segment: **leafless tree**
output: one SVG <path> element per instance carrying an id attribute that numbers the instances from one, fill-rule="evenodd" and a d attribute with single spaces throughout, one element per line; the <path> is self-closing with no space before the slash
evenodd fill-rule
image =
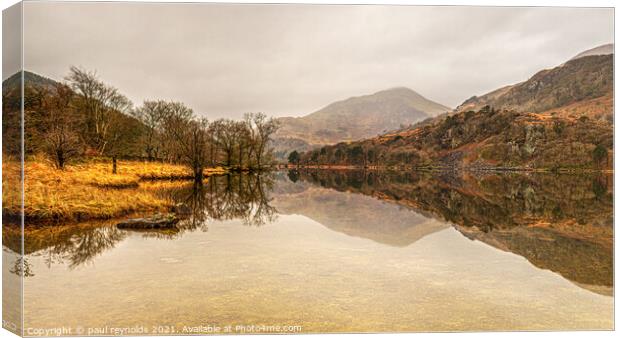
<path id="1" fill-rule="evenodd" d="M 42 106 L 45 115 L 43 121 L 47 131 L 43 135 L 44 143 L 44 149 L 53 160 L 57 168 L 63 169 L 67 162 L 81 153 L 81 142 L 75 130 L 77 118 L 72 110 L 71 105 L 73 98 L 73 93 L 69 87 L 61 84 L 48 91 L 44 97 Z"/>
<path id="2" fill-rule="evenodd" d="M 233 153 L 234 152 L 238 136 L 236 134 L 235 126 L 235 122 L 231 120 L 227 119 L 221 119 L 213 122 L 210 128 L 216 145 L 223 152 L 225 159 L 224 165 L 230 167 L 232 163 Z"/>
<path id="3" fill-rule="evenodd" d="M 251 139 L 250 149 L 256 161 L 256 167 L 260 170 L 263 164 L 265 155 L 268 153 L 267 149 L 269 140 L 279 127 L 279 122 L 273 118 L 268 118 L 264 113 L 250 113 L 245 115 L 245 119 Z"/>
<path id="4" fill-rule="evenodd" d="M 85 125 L 89 143 L 93 145 L 100 154 L 104 154 L 110 141 L 110 130 L 116 114 L 127 114 L 130 110 L 132 106 L 131 101 L 121 94 L 117 89 L 102 82 L 94 72 L 87 71 L 77 67 L 71 66 L 69 75 L 65 78 L 70 84 L 71 88 L 77 93 L 76 105 L 85 115 Z"/>
<path id="5" fill-rule="evenodd" d="M 209 154 L 209 142 L 211 138 L 209 134 L 209 124 L 207 120 L 194 117 L 193 111 L 181 103 L 174 102 L 169 104 L 170 110 L 165 122 L 165 130 L 168 138 L 174 148 L 178 161 L 190 167 L 197 182 L 202 182 L 204 169 L 210 161 Z"/>
<path id="6" fill-rule="evenodd" d="M 169 105 L 164 101 L 158 100 L 156 101 L 144 101 L 143 105 L 134 111 L 134 115 L 144 126 L 144 132 L 141 142 L 143 145 L 144 151 L 149 161 L 152 161 L 158 157 L 162 146 L 163 126 L 164 121 L 169 111 Z"/>

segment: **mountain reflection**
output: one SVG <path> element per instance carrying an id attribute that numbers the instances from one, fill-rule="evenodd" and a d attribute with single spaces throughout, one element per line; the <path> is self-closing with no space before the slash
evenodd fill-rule
<path id="1" fill-rule="evenodd" d="M 261 226 L 276 221 L 278 214 L 299 214 L 311 219 L 334 231 L 396 247 L 406 247 L 428 235 L 452 226 L 467 238 L 485 243 L 495 248 L 522 256 L 538 268 L 550 270 L 584 288 L 604 294 L 610 294 L 613 286 L 613 212 L 612 175 L 571 175 L 532 173 L 381 172 L 365 171 L 292 170 L 287 172 L 214 176 L 205 185 L 185 184 L 162 184 L 156 192 L 180 206 L 178 213 L 182 219 L 175 230 L 137 232 L 142 236 L 151 238 L 174 239 L 188 231 L 206 230 L 213 221 L 239 220 L 247 226 Z M 105 222 L 25 229 L 25 262 L 16 262 L 12 272 L 26 276 L 37 275 L 26 262 L 32 256 L 42 257 L 47 265 L 60 264 L 75 268 L 88 263 L 135 232 L 116 229 L 114 220 Z M 20 230 L 5 227 L 3 234 L 4 246 L 19 253 L 20 244 Z"/>
<path id="2" fill-rule="evenodd" d="M 612 175 L 570 175 L 538 173 L 409 172 L 403 173 L 379 172 L 310 170 L 290 174 L 298 179 L 298 184 L 306 182 L 339 192 L 361 194 L 402 206 L 426 216 L 450 223 L 467 238 L 480 241 L 499 249 L 522 256 L 539 268 L 551 270 L 581 286 L 605 294 L 610 294 L 613 283 L 613 191 Z M 303 205 L 305 209 L 313 209 L 309 204 L 317 200 L 309 198 L 291 205 Z M 393 222 L 394 218 L 384 217 L 384 224 Z M 318 214 L 330 213 L 321 209 Z M 359 225 L 360 233 L 364 227 Z"/>

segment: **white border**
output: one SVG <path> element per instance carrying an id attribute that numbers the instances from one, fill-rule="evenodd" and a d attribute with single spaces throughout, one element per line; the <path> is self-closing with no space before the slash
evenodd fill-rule
<path id="1" fill-rule="evenodd" d="M 506 6 L 510 7 L 521 6 L 583 7 L 611 7 L 615 9 L 617 4 L 612 0 L 592 0 L 588 1 L 580 0 L 510 0 L 506 1 L 492 0 L 439 0 L 435 1 L 413 0 L 338 0 L 334 1 L 324 0 L 308 0 L 304 1 L 294 0 L 259 0 L 241 0 L 233 1 L 229 0 L 209 1 L 154 0 L 132 0 L 132 2 L 168 2 L 172 3 L 195 2 L 207 3 L 211 2 L 224 3 L 263 3 L 324 4 L 382 4 L 387 5 L 391 4 L 412 5 L 453 5 L 476 6 Z M 373 334 L 372 338 L 397 337 L 418 337 L 422 338 L 433 337 L 460 337 L 464 338 L 479 337 L 497 337 L 501 338 L 522 337 L 611 337 L 616 335 L 614 331 L 561 331 L 559 332 L 478 332 L 456 333 L 409 333 L 389 334 L 383 333 Z M 304 334 L 303 337 L 314 338 L 330 338 L 343 337 L 343 334 Z M 616 161 L 614 155 L 614 196 L 617 196 L 619 161 Z M 3 10 L 19 2 L 18 0 L 3 0 L 0 6 Z M 9 337 L 15 337 L 15 335 L 4 329 L 0 329 L 0 338 Z M 355 338 L 371 338 L 366 334 L 346 334 L 346 337 Z M 618 254 L 617 249 L 614 253 L 614 272 L 617 271 Z M 618 227 L 618 219 L 615 215 L 615 200 L 614 202 L 614 235 Z M 614 55 L 614 79 L 617 78 L 618 70 L 616 66 L 617 54 Z M 94 0 L 62 0 L 66 2 L 102 2 Z M 614 128 L 614 149 L 618 139 L 618 128 Z M 614 102 L 617 102 L 618 94 L 615 88 L 616 81 L 614 81 Z M 619 323 L 618 311 L 615 311 L 615 324 Z M 614 25 L 614 40 L 618 33 L 618 27 Z M 128 2 L 119 0 L 107 0 L 104 2 Z M 277 335 L 263 335 L 260 337 L 280 337 Z M 160 337 L 187 337 L 185 336 L 156 336 Z M 0 26 L 0 42 L 2 35 Z M 0 54 L 0 63 L 2 58 Z"/>

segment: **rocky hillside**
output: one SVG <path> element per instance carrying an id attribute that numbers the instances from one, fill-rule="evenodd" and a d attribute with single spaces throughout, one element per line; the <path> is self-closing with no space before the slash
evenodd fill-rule
<path id="1" fill-rule="evenodd" d="M 501 88 L 482 96 L 469 98 L 453 112 L 398 131 L 357 142 L 338 144 L 307 152 L 302 155 L 302 164 L 373 166 L 521 168 L 554 169 L 611 169 L 613 160 L 613 55 L 588 55 L 571 60 L 553 69 L 540 71 L 525 82 Z"/>
<path id="2" fill-rule="evenodd" d="M 378 92 L 374 94 L 351 98 L 333 103 L 316 112 L 303 117 L 290 117 L 280 118 L 281 126 L 276 136 L 275 149 L 282 157 L 291 150 L 304 151 L 316 146 L 346 141 L 353 141 L 375 136 L 400 127 L 416 123 L 429 117 L 433 117 L 450 110 L 450 108 L 429 100 L 410 89 L 401 87 Z"/>
<path id="3" fill-rule="evenodd" d="M 581 101 L 593 99 L 612 94 L 613 88 L 613 55 L 590 55 L 571 60 L 564 64 L 552 69 L 540 71 L 526 81 L 518 84 L 501 88 L 479 97 L 475 96 L 467 100 L 457 108 L 457 111 L 478 110 L 487 105 L 499 108 L 530 112 L 542 112 Z"/>

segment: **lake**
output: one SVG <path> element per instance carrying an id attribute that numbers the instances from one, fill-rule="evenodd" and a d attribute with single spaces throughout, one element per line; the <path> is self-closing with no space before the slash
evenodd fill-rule
<path id="1" fill-rule="evenodd" d="M 266 174 L 211 177 L 206 185 L 164 189 L 160 193 L 188 206 L 190 213 L 180 222 L 178 231 L 133 231 L 116 229 L 114 220 L 26 230 L 25 271 L 16 271 L 14 251 L 19 249 L 19 233 L 3 231 L 5 284 L 24 274 L 24 326 L 26 335 L 50 334 L 50 329 L 70 330 L 64 334 L 155 334 L 468 331 L 497 330 L 613 330 L 613 174 L 577 175 L 540 173 L 450 172 L 381 172 L 302 170 Z"/>

